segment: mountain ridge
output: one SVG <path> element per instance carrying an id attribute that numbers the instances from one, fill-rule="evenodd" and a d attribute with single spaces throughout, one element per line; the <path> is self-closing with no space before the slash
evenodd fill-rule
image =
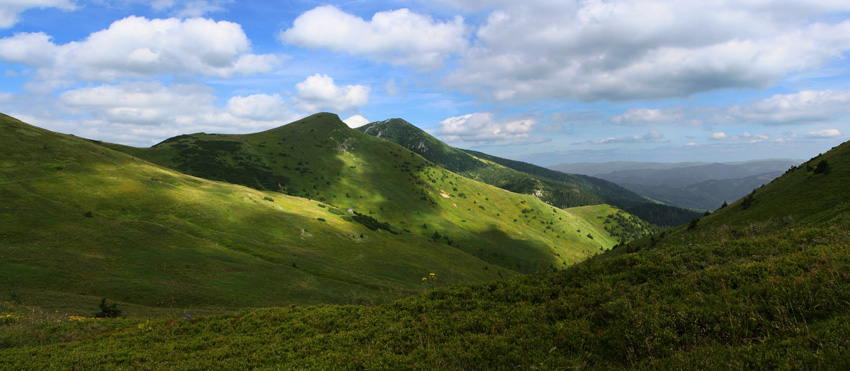
<path id="1" fill-rule="evenodd" d="M 479 284 L 442 287 L 388 304 L 371 306 L 323 306 L 250 309 L 213 316 L 185 316 L 148 321 L 129 319 L 101 320 L 46 316 L 31 325 L 13 323 L 17 332 L 0 333 L 0 365 L 8 369 L 67 367 L 106 368 L 135 363 L 153 368 L 349 368 L 386 369 L 410 368 L 471 369 L 715 369 L 719 366 L 736 369 L 847 369 L 850 339 L 850 248 L 850 195 L 845 191 L 850 178 L 850 141 L 791 169 L 752 194 L 690 224 L 670 229 L 619 247 L 557 272 L 550 272 Z M 15 321 L 29 321 L 31 310 L 3 304 Z"/>
<path id="2" fill-rule="evenodd" d="M 441 141 L 403 119 L 389 119 L 360 126 L 357 130 L 400 145 L 413 151 L 434 162 L 473 179 L 514 192 L 534 195 L 549 204 L 561 208 L 577 206 L 608 203 L 655 224 L 670 226 L 684 223 L 699 214 L 692 211 L 659 204 L 606 180 L 580 175 L 566 174 L 523 162 L 505 159 L 475 151 L 457 149 Z"/>

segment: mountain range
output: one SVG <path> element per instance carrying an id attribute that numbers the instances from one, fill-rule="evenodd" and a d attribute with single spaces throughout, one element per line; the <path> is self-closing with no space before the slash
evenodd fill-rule
<path id="1" fill-rule="evenodd" d="M 339 206 L 187 176 L 80 138 L 50 133 L 4 117 L 0 131 L 4 145 L 0 165 L 3 198 L 0 229 L 4 287 L 20 291 L 22 277 L 35 282 L 19 295 L 7 295 L 0 308 L 0 369 L 87 368 L 207 369 L 211 368 L 434 369 L 847 369 L 850 343 L 850 209 L 850 141 L 789 169 L 781 176 L 710 214 L 623 244 L 561 269 L 519 276 L 507 267 L 489 263 L 490 271 L 481 269 L 482 261 L 447 244 L 425 240 L 420 229 L 395 250 L 391 243 L 405 234 L 379 229 L 374 231 L 328 211 Z M 138 281 L 123 283 L 128 297 L 149 295 L 158 283 L 198 274 L 185 291 L 201 291 L 251 276 L 262 264 L 240 265 L 244 253 L 227 247 L 227 241 L 247 241 L 231 226 L 253 214 L 241 227 L 267 231 L 253 238 L 266 245 L 253 252 L 300 253 L 299 268 L 309 256 L 333 259 L 326 246 L 279 243 L 291 230 L 307 225 L 291 238 L 309 241 L 305 233 L 350 243 L 332 251 L 348 260 L 383 249 L 419 256 L 424 270 L 419 281 L 428 291 L 383 304 L 355 305 L 276 306 L 275 293 L 239 286 L 239 294 L 269 305 L 238 303 L 254 307 L 226 312 L 184 308 L 170 312 L 130 312 L 126 318 L 94 319 L 74 305 L 48 310 L 32 304 L 51 296 L 71 303 L 90 299 L 77 293 L 85 281 L 90 289 L 115 285 L 110 293 L 118 297 L 119 283 L 97 275 L 99 268 Z M 548 212 L 561 218 L 567 215 L 531 196 L 511 194 L 487 185 L 476 186 L 504 197 L 541 212 L 519 231 L 529 234 Z M 268 278 L 271 288 L 295 280 L 300 288 L 331 290 L 343 284 L 322 285 L 318 276 L 304 281 L 282 275 Z M 470 263 L 483 281 L 444 286 L 450 266 L 458 273 Z M 359 248 L 350 235 L 361 231 L 386 242 Z M 402 147 L 385 142 L 409 163 L 431 167 L 428 160 L 401 152 Z M 385 260 L 359 272 L 382 271 L 369 279 L 392 279 L 382 267 L 394 260 Z M 420 181 L 444 170 L 422 170 Z M 620 220 L 614 217 L 588 215 L 587 220 Z M 332 199 L 333 185 L 316 195 Z M 437 257 L 457 251 L 439 267 Z M 143 267 L 127 263 L 140 258 L 148 263 Z M 118 304 L 129 311 L 132 305 L 128 298 Z M 354 264 L 367 264 L 377 258 L 372 255 Z M 79 262 L 88 262 L 87 270 L 73 269 Z M 155 254 L 169 253 L 169 259 L 153 259 Z M 507 273 L 504 278 L 492 277 L 493 270 Z M 215 258 L 219 265 L 196 265 Z M 411 279 L 398 271 L 398 283 Z M 398 265 L 415 263 L 398 256 Z M 198 146 L 190 140 L 183 150 Z"/>
<path id="2" fill-rule="evenodd" d="M 38 307 L 77 311 L 104 298 L 119 302 L 133 313 L 164 313 L 181 307 L 205 310 L 297 304 L 383 302 L 423 290 L 422 277 L 437 271 L 441 285 L 465 282 L 479 282 L 526 273 L 563 268 L 654 230 L 648 223 L 603 203 L 564 210 L 543 203 L 537 197 L 513 193 L 457 175 L 398 145 L 350 129 L 334 114 L 321 113 L 270 131 L 246 135 L 196 134 L 175 137 L 149 148 L 134 148 L 50 132 L 3 115 L 0 159 L 0 279 L 3 283 L 3 300 L 18 300 Z"/>
<path id="3" fill-rule="evenodd" d="M 610 181 L 641 195 L 672 205 L 687 208 L 705 210 L 713 210 L 721 206 L 723 202 L 737 200 L 756 188 L 771 181 L 791 167 L 804 162 L 800 160 L 760 160 L 755 161 L 724 163 L 667 163 L 633 162 L 589 163 L 562 164 L 551 167 L 551 169 L 566 172 L 573 172 L 590 175 Z"/>

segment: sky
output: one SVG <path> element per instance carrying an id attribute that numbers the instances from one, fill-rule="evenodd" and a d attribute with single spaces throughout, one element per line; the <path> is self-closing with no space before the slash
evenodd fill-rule
<path id="1" fill-rule="evenodd" d="M 775 158 L 807 160 L 849 139 L 850 129 L 850 2 L 843 0 L 630 0 L 614 1 L 592 0 L 397 0 L 344 2 L 229 0 L 0 0 L 0 111 L 34 125 L 58 132 L 145 148 L 175 135 L 194 133 L 250 133 L 277 127 L 317 112 L 334 112 L 350 126 L 400 117 L 451 145 L 545 166 L 561 163 L 623 161 L 741 161 Z"/>

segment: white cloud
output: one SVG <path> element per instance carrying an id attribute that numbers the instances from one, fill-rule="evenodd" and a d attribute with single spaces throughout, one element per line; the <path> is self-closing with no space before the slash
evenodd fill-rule
<path id="1" fill-rule="evenodd" d="M 356 115 L 349 117 L 342 122 L 346 123 L 349 127 L 353 128 L 356 128 L 365 125 L 369 123 L 369 120 L 360 115 Z"/>
<path id="2" fill-rule="evenodd" d="M 734 141 L 754 143 L 765 141 L 771 138 L 768 134 L 752 134 L 745 131 L 740 134 L 736 135 L 730 135 L 724 132 L 715 132 L 710 134 L 709 138 L 713 140 L 728 141 Z"/>
<path id="3" fill-rule="evenodd" d="M 74 3 L 68 0 L 0 0 L 0 29 L 12 27 L 19 21 L 19 14 L 28 9 L 37 8 L 58 8 L 67 11 L 76 9 Z"/>
<path id="4" fill-rule="evenodd" d="M 747 104 L 734 106 L 729 109 L 729 114 L 732 118 L 749 122 L 763 124 L 801 124 L 826 121 L 833 119 L 838 116 L 850 114 L 850 90 L 835 91 L 831 90 L 807 90 L 792 94 L 778 94 L 766 99 L 758 100 Z"/>
<path id="5" fill-rule="evenodd" d="M 38 67 L 36 77 L 48 86 L 57 81 L 74 80 L 110 82 L 126 78 L 143 78 L 169 74 L 198 75 L 227 77 L 238 74 L 268 73 L 282 62 L 279 56 L 251 54 L 250 42 L 239 24 L 228 22 L 197 18 L 182 20 L 173 18 L 165 19 L 149 19 L 132 16 L 113 22 L 109 28 L 91 34 L 85 40 L 59 45 L 54 44 L 48 35 L 41 33 L 21 33 L 0 40 L 0 60 Z"/>
<path id="6" fill-rule="evenodd" d="M 612 117 L 610 121 L 617 124 L 654 124 L 669 123 L 683 120 L 685 117 L 684 112 L 680 109 L 676 108 L 670 109 L 657 109 L 638 108 L 627 110 L 624 114 Z"/>
<path id="7" fill-rule="evenodd" d="M 461 16 L 445 22 L 436 21 L 429 16 L 415 13 L 407 9 L 402 9 L 375 13 L 369 22 L 358 17 L 344 12 L 332 5 L 318 7 L 301 14 L 294 22 L 292 28 L 282 31 L 279 35 L 280 41 L 310 48 L 323 48 L 363 56 L 369 59 L 390 63 L 396 65 L 408 66 L 421 70 L 431 70 L 441 67 L 444 60 L 466 48 L 468 43 L 465 37 L 466 29 Z"/>
<path id="8" fill-rule="evenodd" d="M 288 110 L 287 104 L 280 95 L 276 94 L 272 95 L 260 94 L 256 94 L 248 96 L 241 96 L 233 97 L 228 101 L 227 110 L 235 116 L 246 119 L 262 121 L 274 121 L 285 117 Z"/>
<path id="9" fill-rule="evenodd" d="M 347 112 L 351 112 L 356 111 L 358 107 L 368 104 L 369 99 L 370 87 L 365 85 L 355 85 L 337 86 L 332 78 L 326 75 L 320 74 L 316 74 L 308 77 L 305 81 L 296 84 L 297 94 L 295 101 L 295 107 L 302 112 L 313 113 L 320 111 Z"/>
<path id="10" fill-rule="evenodd" d="M 0 59 L 7 62 L 25 64 L 33 66 L 43 66 L 49 64 L 54 57 L 56 49 L 49 35 L 41 32 L 35 33 L 17 33 L 13 36 L 0 39 Z"/>
<path id="11" fill-rule="evenodd" d="M 816 24 L 811 19 L 850 10 L 850 3 L 838 1 L 812 1 L 805 4 L 795 2 L 731 1 L 694 2 L 689 0 L 628 0 L 613 2 L 590 0 L 576 2 L 539 0 L 496 4 L 501 8 L 491 12 L 485 24 L 477 30 L 475 44 L 463 57 L 462 66 L 444 79 L 445 86 L 498 101 L 525 101 L 555 97 L 588 101 L 609 100 L 656 99 L 688 96 L 696 93 L 729 88 L 765 88 L 788 75 L 817 68 L 850 50 L 850 20 Z M 474 7 L 481 2 L 471 1 L 468 6 Z"/>
<path id="12" fill-rule="evenodd" d="M 806 134 L 807 138 L 817 139 L 821 139 L 834 138 L 842 136 L 842 134 L 839 130 L 835 129 L 825 129 L 818 131 L 813 131 Z"/>
<path id="13" fill-rule="evenodd" d="M 439 123 L 437 133 L 443 140 L 451 142 L 487 142 L 491 143 L 503 140 L 524 139 L 530 136 L 538 122 L 534 117 L 508 117 L 497 121 L 494 114 L 487 112 L 480 112 L 456 117 L 447 118 Z"/>
<path id="14" fill-rule="evenodd" d="M 638 135 L 618 137 L 610 137 L 600 140 L 590 142 L 593 144 L 625 144 L 648 143 L 666 143 L 670 141 L 664 137 L 664 135 L 652 129 L 650 132 L 644 135 Z"/>
<path id="15" fill-rule="evenodd" d="M 281 96 L 260 94 L 231 97 L 223 108 L 215 105 L 214 91 L 207 86 L 195 84 L 178 84 L 169 86 L 159 82 L 123 82 L 118 84 L 87 87 L 66 91 L 58 95 L 57 110 L 72 123 L 62 122 L 54 117 L 41 117 L 32 123 L 48 121 L 57 125 L 74 126 L 77 134 L 87 137 L 133 145 L 147 146 L 175 135 L 198 132 L 235 133 L 253 132 L 283 125 L 303 116 L 291 110 Z"/>

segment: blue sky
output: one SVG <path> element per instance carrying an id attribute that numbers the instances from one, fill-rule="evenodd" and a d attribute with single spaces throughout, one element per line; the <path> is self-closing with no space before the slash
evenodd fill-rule
<path id="1" fill-rule="evenodd" d="M 400 116 L 452 145 L 547 166 L 565 162 L 646 161 L 737 161 L 771 158 L 808 159 L 848 139 L 850 131 L 850 3 L 844 0 L 601 1 L 526 0 L 354 1 L 345 2 L 191 0 L 0 0 L 0 111 L 49 130 L 137 146 L 149 146 L 174 135 L 197 132 L 248 133 L 276 127 L 321 110 L 335 112 L 351 126 Z"/>

